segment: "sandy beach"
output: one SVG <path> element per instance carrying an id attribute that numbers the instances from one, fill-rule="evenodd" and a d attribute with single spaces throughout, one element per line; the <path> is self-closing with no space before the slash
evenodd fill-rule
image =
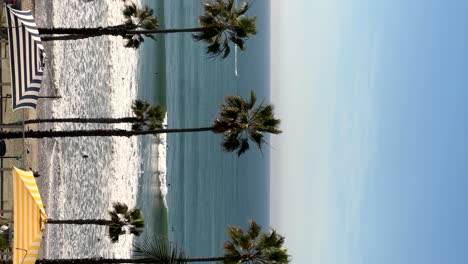
<path id="1" fill-rule="evenodd" d="M 102 219 L 108 217 L 107 211 L 114 201 L 124 202 L 130 207 L 135 206 L 137 190 L 140 177 L 139 171 L 150 173 L 149 167 L 142 166 L 137 138 L 80 138 L 74 139 L 8 140 L 9 151 L 23 154 L 21 159 L 13 162 L 16 166 L 27 169 L 30 167 L 40 173 L 41 177 L 36 178 L 48 216 L 52 219 L 84 219 L 89 217 Z M 123 48 L 122 43 L 108 38 L 93 39 L 93 46 L 85 42 L 67 42 L 55 44 L 49 43 L 45 46 L 47 64 L 40 95 L 45 96 L 55 95 L 55 90 L 63 97 L 59 100 L 39 99 L 37 110 L 22 110 L 11 113 L 11 101 L 7 106 L 9 122 L 5 117 L 5 123 L 38 117 L 72 116 L 87 117 L 106 116 L 121 117 L 128 116 L 132 99 L 136 97 L 136 51 Z M 120 242 L 112 245 L 106 237 L 106 229 L 99 226 L 54 225 L 45 229 L 42 247 L 45 256 L 51 258 L 67 257 L 102 256 L 128 257 L 132 240 L 131 236 L 123 237 Z M 78 1 L 37 1 L 33 7 L 33 1 L 21 1 L 21 10 L 31 9 L 38 13 L 35 17 L 38 26 L 50 26 L 54 24 L 72 26 L 76 23 L 115 24 L 121 21 L 121 5 L 113 5 L 113 1 L 106 2 L 100 1 L 85 3 Z M 72 124 L 42 124 L 37 126 L 41 129 L 71 129 L 84 126 Z M 95 10 L 108 10 L 107 16 L 98 16 Z M 4 197 L 11 197 L 11 192 L 4 191 Z M 89 17 L 99 18 L 99 21 L 89 21 Z M 107 59 L 95 60 L 96 55 Z M 115 89 L 115 87 L 129 87 L 126 89 Z M 6 171 L 5 176 L 9 178 L 10 173 Z M 32 125 L 26 129 L 36 129 Z M 11 89 L 6 86 L 5 93 Z M 11 182 L 4 185 L 11 187 Z M 95 128 L 104 126 L 94 125 Z"/>

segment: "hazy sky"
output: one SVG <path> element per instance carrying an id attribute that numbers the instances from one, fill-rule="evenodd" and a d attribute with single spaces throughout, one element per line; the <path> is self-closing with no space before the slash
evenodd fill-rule
<path id="1" fill-rule="evenodd" d="M 426 263 L 468 263 L 468 211 L 466 207 L 468 180 L 468 92 L 468 32 L 467 1 L 417 0 L 413 1 L 337 0 L 272 0 L 272 99 L 282 119 L 283 134 L 272 138 L 271 224 L 286 236 L 287 245 L 293 257 L 293 263 Z"/>

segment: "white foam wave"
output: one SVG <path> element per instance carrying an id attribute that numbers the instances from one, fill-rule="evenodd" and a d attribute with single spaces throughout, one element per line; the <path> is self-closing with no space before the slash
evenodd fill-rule
<path id="1" fill-rule="evenodd" d="M 126 203 L 130 207 L 135 207 L 138 184 L 138 172 L 140 160 L 136 136 L 135 138 L 92 139 L 86 138 L 66 139 L 44 142 L 53 150 L 50 159 L 48 206 L 51 216 L 63 219 L 70 218 L 83 218 L 89 215 L 96 217 L 107 217 L 107 211 L 115 201 Z M 123 39 L 115 37 L 101 37 L 79 41 L 55 43 L 51 52 L 53 59 L 49 67 L 53 74 L 52 87 L 59 90 L 62 99 L 51 102 L 50 112 L 46 116 L 61 117 L 90 117 L 103 116 L 122 117 L 131 114 L 130 106 L 136 97 L 137 70 L 138 58 L 136 50 L 123 48 Z M 48 243 L 46 257 L 79 257 L 87 254 L 104 257 L 127 258 L 131 255 L 132 236 L 123 236 L 117 244 L 111 244 L 106 237 L 105 229 L 97 227 L 59 227 L 49 228 L 46 239 Z M 65 27 L 96 26 L 114 25 L 122 23 L 122 5 L 113 0 L 94 1 L 85 3 L 80 0 L 53 0 L 53 8 L 52 25 Z M 89 125 L 61 124 L 50 128 L 64 130 L 83 128 L 102 128 L 102 125 Z M 118 125 L 114 128 L 128 128 L 128 125 Z M 75 234 L 81 234 L 80 239 L 76 239 Z"/>
<path id="2" fill-rule="evenodd" d="M 163 199 L 164 206 L 168 209 L 167 200 L 166 198 L 168 193 L 167 170 L 167 134 L 158 134 L 155 141 L 153 141 L 151 148 L 152 149 L 151 154 L 151 159 L 154 165 L 152 169 L 153 173 L 157 175 L 159 183 L 159 190 Z M 163 126 L 167 128 L 167 113 L 163 125 Z"/>

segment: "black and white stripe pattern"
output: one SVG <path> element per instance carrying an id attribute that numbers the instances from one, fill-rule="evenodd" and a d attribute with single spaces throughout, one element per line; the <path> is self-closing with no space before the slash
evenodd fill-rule
<path id="1" fill-rule="evenodd" d="M 44 57 L 44 52 L 37 27 L 31 11 L 23 11 L 17 10 L 7 7 L 7 20 L 10 51 L 11 81 L 13 105 L 13 110 L 26 107 L 31 108 L 36 108 L 37 101 L 43 75 Z"/>

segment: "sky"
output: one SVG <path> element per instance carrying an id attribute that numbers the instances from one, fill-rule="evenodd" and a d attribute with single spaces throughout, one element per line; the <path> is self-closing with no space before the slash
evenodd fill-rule
<path id="1" fill-rule="evenodd" d="M 449 0 L 380 1 L 370 0 L 272 0 L 271 30 L 271 55 L 272 101 L 282 122 L 283 134 L 272 137 L 270 225 L 284 235 L 293 263 L 393 263 L 467 263 L 468 224 L 468 210 L 465 206 L 468 195 L 468 111 L 468 75 L 466 71 L 468 64 L 468 18 L 465 14 L 468 9 L 468 2 Z"/>

